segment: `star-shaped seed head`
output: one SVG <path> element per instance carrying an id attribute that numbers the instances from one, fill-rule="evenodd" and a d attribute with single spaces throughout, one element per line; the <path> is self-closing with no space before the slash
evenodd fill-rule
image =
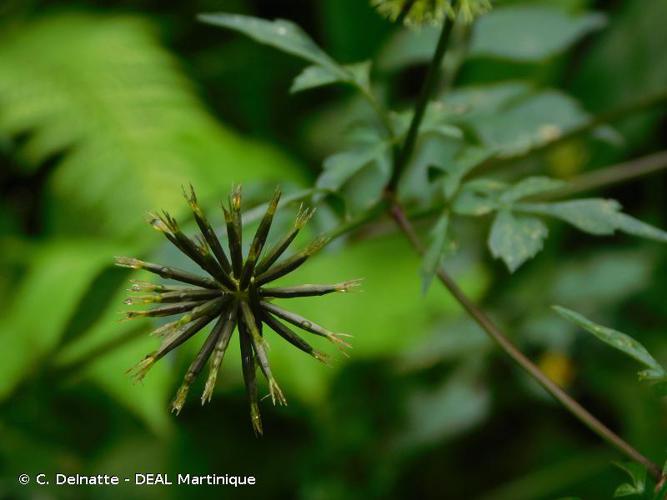
<path id="1" fill-rule="evenodd" d="M 359 279 L 331 285 L 303 285 L 271 288 L 270 283 L 295 270 L 327 243 L 328 239 L 321 236 L 304 249 L 286 257 L 285 252 L 312 215 L 312 209 L 300 209 L 291 228 L 271 246 L 265 247 L 271 226 L 281 196 L 277 188 L 244 257 L 242 240 L 241 187 L 233 189 L 227 204 L 222 206 L 227 234 L 228 254 L 198 203 L 194 190 L 190 187 L 189 193 L 184 191 L 200 233 L 193 239 L 183 232 L 174 218 L 165 212 L 148 215 L 148 222 L 205 272 L 205 276 L 128 257 L 116 257 L 116 264 L 122 267 L 146 270 L 166 279 L 180 282 L 186 285 L 158 284 L 133 280 L 130 290 L 134 294 L 124 302 L 129 305 L 153 305 L 153 309 L 127 311 L 126 318 L 181 315 L 156 329 L 151 334 L 162 338 L 161 345 L 130 370 L 140 381 L 157 361 L 214 322 L 213 327 L 186 373 L 183 382 L 171 404 L 172 411 L 178 414 L 182 409 L 191 386 L 208 361 L 209 372 L 201 400 L 203 404 L 211 399 L 220 366 L 234 331 L 238 329 L 244 380 L 250 405 L 251 420 L 255 434 L 262 435 L 256 372 L 257 365 L 267 381 L 272 402 L 286 405 L 286 400 L 271 371 L 264 332 L 264 324 L 291 344 L 322 362 L 327 362 L 327 355 L 310 346 L 292 327 L 326 338 L 342 350 L 351 346 L 342 338 L 348 335 L 332 332 L 297 314 L 288 311 L 274 303 L 276 299 L 315 296 L 347 291 L 359 285 Z"/>

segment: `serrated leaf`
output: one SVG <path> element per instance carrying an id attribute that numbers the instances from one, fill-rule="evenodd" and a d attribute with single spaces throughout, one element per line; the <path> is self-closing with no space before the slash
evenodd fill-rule
<path id="1" fill-rule="evenodd" d="M 521 203 L 515 205 L 515 209 L 532 213 L 557 217 L 565 221 L 583 231 L 597 235 L 608 235 L 613 234 L 617 227 L 616 222 L 616 216 L 621 208 L 617 201 L 608 199 L 584 199 L 561 202 L 549 203 Z"/>
<path id="2" fill-rule="evenodd" d="M 514 205 L 514 209 L 536 214 L 547 215 L 557 217 L 573 225 L 583 231 L 597 235 L 609 235 L 618 230 L 630 234 L 651 239 L 662 242 L 667 242 L 667 232 L 649 225 L 621 212 L 621 205 L 615 200 L 597 199 L 586 199 L 552 203 L 518 203 Z"/>
<path id="3" fill-rule="evenodd" d="M 497 215 L 492 226 L 488 242 L 492 255 L 496 258 L 501 258 L 512 273 L 525 262 L 535 256 L 543 248 L 543 241 L 548 234 L 548 230 L 542 221 L 534 217 L 516 215 L 508 210 L 501 210 Z"/>
<path id="4" fill-rule="evenodd" d="M 634 359 L 648 368 L 650 372 L 643 372 L 647 378 L 652 379 L 667 376 L 667 374 L 661 365 L 655 360 L 644 346 L 633 338 L 626 334 L 597 324 L 580 314 L 576 312 L 561 306 L 553 306 L 553 309 L 564 318 L 576 324 L 592 334 L 605 343 Z"/>
<path id="5" fill-rule="evenodd" d="M 614 464 L 626 473 L 631 479 L 632 483 L 626 483 L 622 484 L 615 489 L 614 497 L 621 497 L 637 495 L 641 495 L 644 493 L 646 486 L 646 480 L 647 472 L 645 468 L 639 464 L 632 462 L 614 462 Z"/>
<path id="6" fill-rule="evenodd" d="M 193 183 L 204 202 L 233 179 L 238 182 L 253 180 L 265 175 L 296 178 L 296 169 L 285 157 L 256 143 L 245 140 L 221 126 L 204 110 L 172 56 L 161 47 L 152 26 L 144 19 L 128 16 L 102 16 L 78 14 L 57 14 L 24 23 L 20 30 L 9 31 L 0 41 L 0 135 L 27 137 L 17 154 L 22 157 L 21 167 L 37 169 L 48 159 L 58 159 L 48 180 L 51 232 L 65 231 L 131 239 L 148 237 L 142 215 L 146 210 L 162 208 L 172 210 L 176 216 L 187 211 L 179 189 L 180 184 Z"/>
<path id="7" fill-rule="evenodd" d="M 425 254 L 422 263 L 422 293 L 426 293 L 442 260 L 443 256 L 447 249 L 449 216 L 446 211 L 438 219 L 431 231 L 431 241 Z"/>
<path id="8" fill-rule="evenodd" d="M 330 57 L 296 24 L 288 20 L 278 19 L 271 21 L 251 16 L 225 13 L 205 13 L 197 16 L 198 20 L 205 23 L 237 31 L 251 38 L 260 43 L 268 45 L 321 66 L 327 67 L 333 73 L 337 73 L 344 77 L 344 72 L 336 62 Z"/>
<path id="9" fill-rule="evenodd" d="M 529 177 L 520 181 L 512 186 L 500 196 L 500 201 L 504 203 L 511 203 L 527 197 L 537 195 L 563 187 L 566 183 L 563 181 L 547 177 Z"/>
<path id="10" fill-rule="evenodd" d="M 523 62 L 534 62 L 553 56 L 565 50 L 583 36 L 604 26 L 605 16 L 595 13 L 573 16 L 553 7 L 523 5 L 497 8 L 480 18 L 475 27 L 471 43 L 470 56 L 485 56 L 505 58 Z"/>

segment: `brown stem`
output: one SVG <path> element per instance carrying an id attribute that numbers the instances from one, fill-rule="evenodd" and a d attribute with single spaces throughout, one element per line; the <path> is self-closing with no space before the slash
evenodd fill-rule
<path id="1" fill-rule="evenodd" d="M 643 465 L 658 483 L 665 480 L 659 467 L 616 434 L 583 407 L 550 379 L 512 343 L 509 339 L 478 306 L 474 304 L 446 272 L 441 266 L 437 271 L 437 276 L 452 295 L 466 311 L 479 325 L 499 346 L 509 356 L 561 404 L 585 425 L 607 442 L 633 460 Z M 394 200 L 390 208 L 390 213 L 398 226 L 408 239 L 413 247 L 421 256 L 426 251 L 422 242 L 400 204 Z"/>
<path id="2" fill-rule="evenodd" d="M 542 201 L 564 198 L 592 190 L 604 188 L 667 170 L 667 151 L 662 151 L 642 157 L 595 170 L 578 176 L 568 181 L 568 185 L 562 188 L 545 193 L 533 198 Z M 412 220 L 424 218 L 439 213 L 446 206 L 442 201 L 432 205 L 411 210 L 407 212 Z"/>
<path id="3" fill-rule="evenodd" d="M 550 149 L 571 139 L 592 131 L 600 126 L 614 122 L 647 109 L 663 104 L 667 99 L 667 87 L 666 87 L 652 94 L 644 96 L 621 105 L 611 110 L 597 115 L 588 121 L 567 131 L 552 141 L 546 142 L 515 155 L 490 159 L 474 169 L 468 175 L 475 174 L 504 166 L 529 157 L 537 153 Z"/>
<path id="4" fill-rule="evenodd" d="M 563 198 L 584 192 L 614 185 L 637 178 L 656 173 L 667 168 L 667 150 L 656 153 L 600 169 L 595 170 L 581 175 L 573 179 L 565 187 L 544 194 L 539 198 L 546 199 Z"/>

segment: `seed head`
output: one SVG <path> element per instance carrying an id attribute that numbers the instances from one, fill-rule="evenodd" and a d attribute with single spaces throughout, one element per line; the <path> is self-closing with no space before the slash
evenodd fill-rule
<path id="1" fill-rule="evenodd" d="M 192 385 L 208 362 L 209 372 L 201 400 L 203 404 L 211 400 L 221 364 L 234 331 L 239 331 L 243 375 L 250 407 L 251 424 L 256 434 L 261 435 L 263 430 L 260 414 L 256 372 L 258 366 L 267 383 L 272 403 L 284 405 L 287 401 L 271 371 L 264 325 L 295 346 L 321 362 L 328 363 L 328 356 L 315 348 L 281 321 L 290 323 L 305 332 L 326 338 L 342 350 L 351 346 L 341 338 L 344 334 L 333 333 L 311 321 L 274 305 L 273 300 L 322 295 L 338 292 L 346 292 L 360 284 L 358 279 L 330 285 L 301 285 L 285 287 L 270 287 L 271 282 L 292 272 L 328 243 L 328 238 L 319 237 L 304 249 L 287 257 L 283 255 L 315 210 L 300 207 L 293 225 L 282 238 L 277 238 L 275 244 L 267 245 L 269 232 L 280 198 L 280 189 L 276 191 L 245 255 L 242 250 L 241 187 L 237 185 L 230 194 L 228 206 L 222 206 L 227 233 L 228 247 L 226 252 L 200 206 L 193 188 L 189 186 L 183 193 L 192 211 L 200 233 L 191 238 L 182 231 L 175 219 L 165 212 L 148 214 L 147 221 L 204 271 L 205 276 L 128 257 L 116 257 L 115 261 L 118 266 L 149 271 L 164 278 L 182 282 L 187 285 L 157 284 L 133 280 L 128 291 L 142 294 L 132 296 L 124 302 L 128 305 L 153 305 L 152 309 L 127 311 L 126 318 L 181 315 L 176 319 L 157 328 L 151 334 L 161 339 L 161 345 L 130 370 L 136 380 L 140 381 L 157 361 L 205 328 L 209 323 L 215 323 L 185 375 L 183 382 L 171 404 L 172 413 L 180 414 Z"/>
<path id="2" fill-rule="evenodd" d="M 440 24 L 448 17 L 454 19 L 458 17 L 465 23 L 471 23 L 475 18 L 491 9 L 491 0 L 371 0 L 372 5 L 376 7 L 379 13 L 393 21 L 403 19 L 406 25 L 413 26 Z"/>

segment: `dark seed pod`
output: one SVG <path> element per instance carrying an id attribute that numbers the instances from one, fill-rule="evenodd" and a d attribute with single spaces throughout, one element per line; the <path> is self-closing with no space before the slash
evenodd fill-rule
<path id="1" fill-rule="evenodd" d="M 306 332 L 326 338 L 341 349 L 350 347 L 342 338 L 344 334 L 334 333 L 300 316 L 275 305 L 271 300 L 324 295 L 336 292 L 346 292 L 359 285 L 358 280 L 329 285 L 302 285 L 282 287 L 270 287 L 265 285 L 292 272 L 329 241 L 325 238 L 318 238 L 305 249 L 280 260 L 296 236 L 313 214 L 311 209 L 300 209 L 295 222 L 285 235 L 266 250 L 266 244 L 280 198 L 280 189 L 276 191 L 244 257 L 242 248 L 241 190 L 239 185 L 231 192 L 228 205 L 222 207 L 226 226 L 229 249 L 227 254 L 200 206 L 192 186 L 184 195 L 191 208 L 200 233 L 191 238 L 182 231 L 175 219 L 167 213 L 149 214 L 148 222 L 184 254 L 198 265 L 208 276 L 201 276 L 177 269 L 126 257 L 116 257 L 119 266 L 145 270 L 167 279 L 179 281 L 188 285 L 171 285 L 132 281 L 129 291 L 142 294 L 132 296 L 125 301 L 128 305 L 158 305 L 152 309 L 126 312 L 126 318 L 180 315 L 177 319 L 155 329 L 152 334 L 163 339 L 157 350 L 149 354 L 131 370 L 137 380 L 141 380 L 157 361 L 215 321 L 215 325 L 205 339 L 199 352 L 191 364 L 171 405 L 172 412 L 178 413 L 182 410 L 191 386 L 208 361 L 210 368 L 201 400 L 203 404 L 211 399 L 221 364 L 235 328 L 239 333 L 244 381 L 250 406 L 251 423 L 256 434 L 261 435 L 263 431 L 260 413 L 256 371 L 257 365 L 266 380 L 273 403 L 286 404 L 286 400 L 272 373 L 269 360 L 267 339 L 263 331 L 264 324 L 288 342 L 320 361 L 327 362 L 327 356 L 314 348 L 280 320 L 291 324 Z"/>

